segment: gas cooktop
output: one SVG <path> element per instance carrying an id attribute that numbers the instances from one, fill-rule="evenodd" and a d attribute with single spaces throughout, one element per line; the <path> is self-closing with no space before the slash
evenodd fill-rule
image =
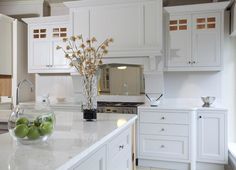
<path id="1" fill-rule="evenodd" d="M 115 113 L 132 114 L 137 114 L 137 107 L 142 104 L 144 103 L 138 102 L 98 102 L 98 106 L 97 109 L 99 113 Z"/>
<path id="2" fill-rule="evenodd" d="M 136 107 L 144 103 L 138 102 L 98 102 L 97 105 L 98 103 L 98 107 Z"/>

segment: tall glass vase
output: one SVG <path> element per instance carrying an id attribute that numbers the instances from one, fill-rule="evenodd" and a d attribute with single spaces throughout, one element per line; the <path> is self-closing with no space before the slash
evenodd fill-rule
<path id="1" fill-rule="evenodd" d="M 84 99 L 83 104 L 83 118 L 88 121 L 91 121 L 96 120 L 97 116 L 97 77 L 95 75 L 91 75 L 89 76 L 83 76 L 82 82 L 83 90 Z"/>

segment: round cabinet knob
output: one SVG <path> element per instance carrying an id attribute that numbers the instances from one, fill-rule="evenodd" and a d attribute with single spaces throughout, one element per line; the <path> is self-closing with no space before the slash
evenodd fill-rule
<path id="1" fill-rule="evenodd" d="M 193 61 L 192 64 L 196 64 L 196 61 Z"/>
<path id="2" fill-rule="evenodd" d="M 202 117 L 203 116 L 199 116 L 200 120 Z"/>
<path id="3" fill-rule="evenodd" d="M 188 64 L 192 64 L 191 60 L 190 62 L 189 60 Z"/>
<path id="4" fill-rule="evenodd" d="M 166 118 L 164 116 L 160 118 L 163 120 Z"/>
<path id="5" fill-rule="evenodd" d="M 166 146 L 162 145 L 161 144 L 161 148 L 164 148 Z"/>
<path id="6" fill-rule="evenodd" d="M 163 129 L 162 127 L 161 131 L 165 131 L 164 127 Z"/>

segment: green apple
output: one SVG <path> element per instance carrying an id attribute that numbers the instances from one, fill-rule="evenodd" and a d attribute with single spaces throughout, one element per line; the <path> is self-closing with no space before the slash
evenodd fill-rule
<path id="1" fill-rule="evenodd" d="M 29 124 L 29 120 L 25 117 L 20 117 L 22 118 L 18 118 L 16 122 L 16 125 L 24 124 L 27 125 Z"/>
<path id="2" fill-rule="evenodd" d="M 42 136 L 47 135 L 52 133 L 53 129 L 53 124 L 50 122 L 44 122 L 40 125 L 39 129 L 40 133 Z"/>
<path id="3" fill-rule="evenodd" d="M 23 138 L 28 134 L 29 130 L 28 126 L 24 124 L 19 124 L 21 125 L 17 125 L 15 128 L 14 132 L 16 137 L 21 138 Z"/>
<path id="4" fill-rule="evenodd" d="M 33 140 L 35 140 L 39 138 L 40 136 L 40 135 L 39 131 L 37 127 L 33 125 L 33 127 L 32 125 L 29 129 L 29 131 L 27 135 L 28 139 Z"/>

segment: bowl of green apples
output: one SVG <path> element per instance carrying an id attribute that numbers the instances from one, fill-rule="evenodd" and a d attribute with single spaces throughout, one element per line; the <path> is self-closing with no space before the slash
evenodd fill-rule
<path id="1" fill-rule="evenodd" d="M 42 142 L 45 142 L 52 134 L 54 130 L 55 126 L 55 121 L 56 121 L 54 113 L 50 108 L 50 107 L 43 105 L 36 105 L 31 108 L 25 108 L 18 106 L 14 109 L 9 118 L 8 123 L 8 129 L 11 136 L 18 142 L 22 144 L 34 144 Z"/>

